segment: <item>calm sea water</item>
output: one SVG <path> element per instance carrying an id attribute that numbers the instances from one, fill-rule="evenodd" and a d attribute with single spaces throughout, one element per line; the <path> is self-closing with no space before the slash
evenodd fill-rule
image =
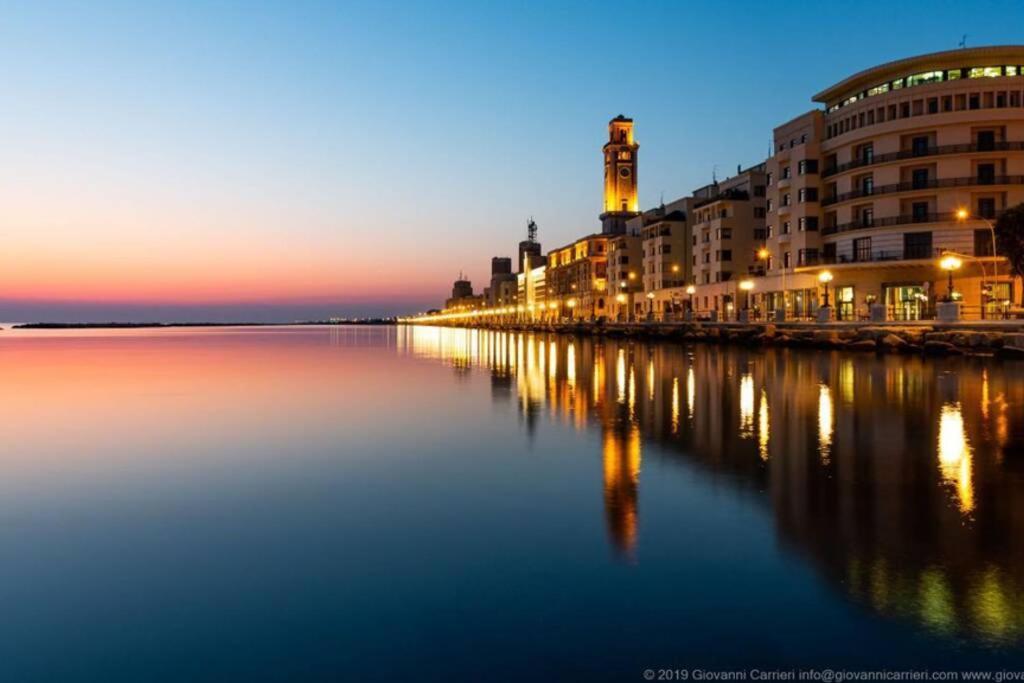
<path id="1" fill-rule="evenodd" d="M 640 680 L 643 669 L 672 667 L 1001 668 L 1024 664 L 1024 364 L 963 359 L 934 360 L 791 350 L 754 350 L 426 328 L 294 328 L 2 333 L 0 349 L 3 466 L 0 488 L 0 678 L 19 681 L 338 680 Z"/>

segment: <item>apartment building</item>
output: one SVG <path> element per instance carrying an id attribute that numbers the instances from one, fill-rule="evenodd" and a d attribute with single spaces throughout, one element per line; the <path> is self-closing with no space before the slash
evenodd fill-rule
<path id="1" fill-rule="evenodd" d="M 639 231 L 642 241 L 642 284 L 645 302 L 644 312 L 660 318 L 669 313 L 681 311 L 680 291 L 690 279 L 690 245 L 687 210 L 692 198 L 687 197 L 645 212 L 630 222 L 631 227 Z"/>
<path id="2" fill-rule="evenodd" d="M 641 237 L 634 227 L 627 224 L 625 233 L 610 238 L 607 271 L 608 291 L 610 296 L 608 317 L 612 320 L 626 322 L 639 319 L 643 314 L 644 288 L 642 276 L 643 268 L 643 251 Z"/>
<path id="3" fill-rule="evenodd" d="M 549 252 L 547 267 L 547 293 L 549 300 L 556 303 L 559 317 L 576 320 L 592 320 L 608 316 L 608 297 L 607 276 L 609 235 L 593 234 L 579 239 L 568 245 Z"/>
<path id="4" fill-rule="evenodd" d="M 765 164 L 761 163 L 746 169 L 739 169 L 737 175 L 696 190 L 689 205 L 690 258 L 691 280 L 697 290 L 692 301 L 698 317 L 710 316 L 722 319 L 735 317 L 738 310 L 738 282 L 761 274 L 764 266 L 758 255 L 765 246 L 767 206 L 767 173 Z"/>
<path id="5" fill-rule="evenodd" d="M 995 316 L 1015 297 L 1015 283 L 1004 260 L 994 257 L 992 223 L 1003 209 L 1024 201 L 1024 46 L 960 49 L 897 60 L 855 74 L 813 96 L 823 106 L 775 129 L 775 154 L 768 162 L 767 281 L 757 283 L 758 299 L 770 311 L 785 305 L 789 316 L 812 316 L 823 295 L 816 277 L 826 270 L 831 277 L 832 303 L 836 318 L 851 320 L 882 316 L 900 321 L 931 316 L 936 301 L 948 296 L 947 273 L 938 268 L 941 256 L 954 253 L 963 265 L 954 273 L 954 298 L 960 299 L 966 317 Z"/>

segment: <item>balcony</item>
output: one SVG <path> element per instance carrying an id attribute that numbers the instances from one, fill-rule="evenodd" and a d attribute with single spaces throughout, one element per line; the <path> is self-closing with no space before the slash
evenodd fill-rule
<path id="1" fill-rule="evenodd" d="M 957 220 L 955 212 L 942 212 L 938 213 L 916 214 L 905 214 L 866 221 L 854 221 L 833 226 L 823 226 L 822 235 L 828 235 L 857 230 L 903 225 L 945 222 L 952 222 Z"/>
<path id="2" fill-rule="evenodd" d="M 896 250 L 865 252 L 856 252 L 852 255 L 820 255 L 813 263 L 809 262 L 805 265 L 834 265 L 887 262 L 906 260 L 927 260 L 936 259 L 947 253 L 947 250 L 926 246 L 910 246 L 901 251 Z"/>
<path id="3" fill-rule="evenodd" d="M 900 160 L 911 159 L 941 155 L 999 151 L 1019 151 L 1024 150 L 1024 142 L 1007 142 L 971 143 L 926 147 L 918 150 L 902 150 L 891 153 L 875 155 L 867 159 L 858 159 L 831 167 L 825 168 L 822 173 L 823 177 L 835 175 L 846 171 Z"/>
<path id="4" fill-rule="evenodd" d="M 930 179 L 926 181 L 911 181 L 879 186 L 868 189 L 860 189 L 824 198 L 821 204 L 829 205 L 852 200 L 880 195 L 934 189 L 995 185 L 1015 185 L 1024 184 L 1024 175 L 996 175 L 994 176 L 976 176 L 938 179 Z"/>

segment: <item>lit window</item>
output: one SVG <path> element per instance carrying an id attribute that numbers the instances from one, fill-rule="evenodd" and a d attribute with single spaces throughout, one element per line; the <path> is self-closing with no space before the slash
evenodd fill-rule
<path id="1" fill-rule="evenodd" d="M 1019 70 L 1018 66 L 1005 66 L 1005 76 L 1015 76 L 1019 75 Z"/>
<path id="2" fill-rule="evenodd" d="M 868 90 L 867 94 L 869 97 L 889 92 L 890 88 L 889 83 L 884 83 L 884 84 L 874 87 Z"/>
<path id="3" fill-rule="evenodd" d="M 906 82 L 907 87 L 911 87 L 932 82 L 943 81 L 943 71 L 928 71 L 907 77 Z"/>
<path id="4" fill-rule="evenodd" d="M 961 69 L 952 69 L 947 72 L 947 80 L 953 80 L 961 78 Z"/>
<path id="5" fill-rule="evenodd" d="M 1002 67 L 996 66 L 991 67 L 977 67 L 969 69 L 969 78 L 996 77 L 1002 76 Z"/>

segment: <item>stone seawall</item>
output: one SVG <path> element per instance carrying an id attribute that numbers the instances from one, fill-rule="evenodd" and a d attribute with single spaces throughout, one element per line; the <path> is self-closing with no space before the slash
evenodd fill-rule
<path id="1" fill-rule="evenodd" d="M 447 322 L 436 324 L 443 326 L 509 331 L 548 332 L 626 338 L 711 343 L 841 349 L 860 351 L 951 355 L 962 354 L 1024 358 L 1024 323 L 997 323 L 972 326 L 967 323 L 949 325 L 909 324 L 830 324 L 798 323 L 756 324 L 696 322 L 688 323 L 523 323 Z"/>

